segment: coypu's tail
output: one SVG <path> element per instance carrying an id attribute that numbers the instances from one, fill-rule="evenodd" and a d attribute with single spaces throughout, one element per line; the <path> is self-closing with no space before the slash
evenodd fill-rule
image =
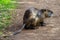
<path id="1" fill-rule="evenodd" d="M 19 33 L 24 29 L 25 25 L 24 23 L 22 27 L 20 27 L 22 28 L 12 34 L 13 35 L 15 35 Z"/>

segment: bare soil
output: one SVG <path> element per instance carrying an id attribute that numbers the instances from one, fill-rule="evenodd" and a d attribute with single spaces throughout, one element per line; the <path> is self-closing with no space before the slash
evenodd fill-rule
<path id="1" fill-rule="evenodd" d="M 15 23 L 15 27 L 18 27 L 16 26 L 20 27 L 21 24 L 22 26 L 23 19 L 22 21 L 25 10 L 29 8 L 30 7 L 35 7 L 39 9 L 43 9 L 44 8 L 52 10 L 54 13 L 55 17 L 53 17 L 45 19 L 46 26 L 42 27 L 41 26 L 37 29 L 33 30 L 22 30 L 22 32 L 12 37 L 14 37 L 14 40 L 60 40 L 60 0 L 16 0 L 19 2 L 36 2 L 34 3 L 18 3 L 17 8 L 15 11 L 16 15 L 14 23 Z"/>

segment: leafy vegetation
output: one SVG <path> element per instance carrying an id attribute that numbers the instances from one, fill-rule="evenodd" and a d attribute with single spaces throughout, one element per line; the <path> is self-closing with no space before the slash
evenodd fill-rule
<path id="1" fill-rule="evenodd" d="M 3 10 L 15 8 L 14 4 L 10 2 L 13 0 L 0 0 L 0 10 Z"/>
<path id="2" fill-rule="evenodd" d="M 13 0 L 0 0 L 0 34 L 2 34 L 2 30 L 9 26 L 11 22 L 11 16 L 12 18 L 11 13 L 9 9 L 15 9 L 15 4 L 10 2 Z"/>

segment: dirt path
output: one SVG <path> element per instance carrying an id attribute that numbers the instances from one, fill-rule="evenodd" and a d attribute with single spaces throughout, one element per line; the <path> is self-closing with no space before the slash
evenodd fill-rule
<path id="1" fill-rule="evenodd" d="M 27 8 L 29 8 L 29 7 L 36 7 L 36 8 L 41 9 L 41 8 L 46 8 L 52 10 L 54 12 L 54 15 L 56 15 L 56 17 L 53 18 L 53 17 L 49 19 L 47 19 L 45 21 L 48 24 L 45 27 L 39 27 L 39 29 L 36 29 L 36 30 L 24 30 L 22 32 L 14 36 L 15 37 L 14 40 L 60 40 L 60 0 L 36 0 L 34 1 L 34 0 L 31 0 L 32 1 L 35 2 L 36 4 L 28 4 L 28 3 L 23 3 L 23 4 L 20 4 L 20 3 L 17 5 L 18 6 L 16 11 L 18 15 L 16 19 L 19 19 L 19 20 L 22 19 L 24 12 Z M 30 0 L 25 0 L 25 1 L 29 1 L 30 2 Z M 19 2 L 20 0 L 18 0 Z M 19 19 L 20 16 L 20 19 Z M 18 20 L 17 21 L 18 22 Z M 21 1 L 22 1 L 22 0 Z M 24 0 L 23 0 L 24 1 Z"/>

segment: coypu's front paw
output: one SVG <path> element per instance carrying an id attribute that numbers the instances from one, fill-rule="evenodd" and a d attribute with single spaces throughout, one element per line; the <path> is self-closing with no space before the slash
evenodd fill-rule
<path id="1" fill-rule="evenodd" d="M 46 24 L 47 23 L 41 22 L 40 21 L 40 26 L 45 26 Z"/>

